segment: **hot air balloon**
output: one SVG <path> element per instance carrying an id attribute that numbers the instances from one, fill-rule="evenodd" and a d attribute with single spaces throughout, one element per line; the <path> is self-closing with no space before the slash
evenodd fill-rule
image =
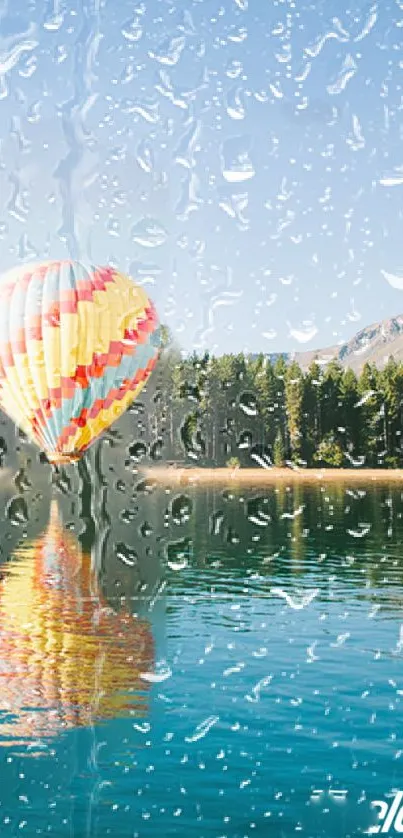
<path id="1" fill-rule="evenodd" d="M 128 407 L 140 392 L 156 364 L 160 342 L 160 330 L 155 309 L 145 292 L 127 276 L 110 267 L 99 267 L 66 260 L 20 266 L 5 274 L 0 282 L 0 407 L 46 454 L 51 463 L 58 464 L 79 459 L 83 453 Z"/>

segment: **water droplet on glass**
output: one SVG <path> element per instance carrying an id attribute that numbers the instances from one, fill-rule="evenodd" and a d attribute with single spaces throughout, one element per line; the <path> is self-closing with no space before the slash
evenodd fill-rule
<path id="1" fill-rule="evenodd" d="M 150 456 L 152 460 L 157 461 L 162 459 L 163 453 L 163 442 L 160 438 L 152 444 L 150 450 Z"/>
<path id="2" fill-rule="evenodd" d="M 152 148 L 150 144 L 146 139 L 142 139 L 138 145 L 136 158 L 139 165 L 146 173 L 150 173 L 154 167 L 154 156 Z"/>
<path id="3" fill-rule="evenodd" d="M 133 462 L 138 463 L 146 456 L 147 452 L 147 447 L 144 442 L 138 441 L 130 445 L 128 449 L 128 453 L 130 458 Z"/>
<path id="4" fill-rule="evenodd" d="M 64 21 L 64 16 L 61 12 L 54 14 L 46 19 L 46 20 L 43 24 L 44 29 L 51 31 L 58 31 L 61 27 Z"/>
<path id="5" fill-rule="evenodd" d="M 184 35 L 171 38 L 167 38 L 160 44 L 155 53 L 150 51 L 149 55 L 161 64 L 168 66 L 173 66 L 177 64 L 185 46 L 186 41 Z"/>
<path id="6" fill-rule="evenodd" d="M 124 38 L 128 41 L 132 42 L 136 42 L 140 40 L 143 33 L 143 29 L 140 17 L 136 16 L 131 20 L 129 20 L 122 26 L 122 34 Z"/>
<path id="7" fill-rule="evenodd" d="M 249 180 L 255 176 L 255 170 L 252 162 L 250 158 L 249 141 L 244 137 L 240 137 L 225 141 L 222 146 L 222 173 L 225 180 L 230 183 L 234 183 L 243 182 Z"/>
<path id="8" fill-rule="evenodd" d="M 133 227 L 131 233 L 133 241 L 143 247 L 150 248 L 158 247 L 164 244 L 167 240 L 168 234 L 164 227 L 158 222 L 150 218 L 145 218 Z"/>
<path id="9" fill-rule="evenodd" d="M 142 536 L 143 537 L 147 538 L 148 537 L 152 534 L 153 530 L 150 524 L 146 521 L 144 521 L 141 526 L 140 525 L 139 531 Z"/>
<path id="10" fill-rule="evenodd" d="M 229 91 L 227 95 L 227 103 L 226 107 L 228 116 L 234 120 L 243 120 L 245 117 L 245 109 L 244 104 L 241 97 L 242 95 L 242 88 L 236 87 Z"/>
<path id="11" fill-rule="evenodd" d="M 138 509 L 124 509 L 120 514 L 120 518 L 124 523 L 129 524 L 133 522 L 137 516 L 138 512 Z"/>
<path id="12" fill-rule="evenodd" d="M 239 402 L 239 406 L 244 413 L 249 416 L 256 416 L 258 412 L 256 396 L 252 393 L 244 392 L 240 395 Z"/>
<path id="13" fill-rule="evenodd" d="M 292 327 L 289 323 L 289 331 L 291 336 L 296 340 L 301 343 L 306 343 L 312 340 L 316 336 L 318 332 L 318 328 L 313 324 L 307 324 L 309 323 L 303 325 L 303 328 L 300 329 Z"/>
<path id="14" fill-rule="evenodd" d="M 192 743 L 198 741 L 206 736 L 213 726 L 216 725 L 219 720 L 219 716 L 209 716 L 196 727 L 194 731 L 191 735 L 185 737 L 185 742 Z"/>
<path id="15" fill-rule="evenodd" d="M 161 683 L 169 679 L 172 675 L 172 671 L 166 660 L 162 660 L 157 662 L 155 666 L 154 671 L 150 672 L 143 672 L 139 674 L 141 679 L 150 683 Z"/>
<path id="16" fill-rule="evenodd" d="M 6 514 L 8 518 L 14 526 L 20 526 L 28 523 L 29 519 L 28 507 L 25 498 L 18 496 L 16 496 L 9 501 L 6 507 Z"/>
<path id="17" fill-rule="evenodd" d="M 172 518 L 175 524 L 180 525 L 185 524 L 189 520 L 192 513 L 192 509 L 193 507 L 191 499 L 185 495 L 178 495 L 172 500 L 171 507 L 171 512 Z"/>
<path id="18" fill-rule="evenodd" d="M 136 565 L 138 561 L 138 557 L 137 553 L 134 548 L 122 542 L 116 544 L 115 549 L 117 558 L 121 561 L 126 565 L 131 567 Z"/>
<path id="19" fill-rule="evenodd" d="M 175 562 L 171 561 L 167 561 L 167 566 L 172 570 L 176 572 L 178 572 L 186 568 L 188 564 L 187 559 L 182 559 L 181 561 Z"/>
<path id="20" fill-rule="evenodd" d="M 18 491 L 22 493 L 32 487 L 32 483 L 29 479 L 24 469 L 22 467 L 17 473 L 14 478 L 14 482 Z"/>
<path id="21" fill-rule="evenodd" d="M 177 541 L 169 543 L 166 548 L 166 553 L 168 562 L 180 562 L 184 560 L 188 561 L 191 556 L 193 546 L 192 539 L 187 538 Z"/>
<path id="22" fill-rule="evenodd" d="M 357 64 L 353 57 L 349 53 L 345 58 L 339 73 L 335 80 L 327 86 L 328 93 L 332 95 L 338 95 L 345 89 L 350 79 L 354 76 L 358 69 Z"/>

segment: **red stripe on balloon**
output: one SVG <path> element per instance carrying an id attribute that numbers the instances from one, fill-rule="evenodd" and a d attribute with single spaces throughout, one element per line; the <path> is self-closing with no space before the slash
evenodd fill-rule
<path id="1" fill-rule="evenodd" d="M 130 390 L 134 390 L 139 383 L 148 378 L 155 366 L 157 358 L 153 357 L 144 369 L 138 371 L 132 380 L 123 382 L 120 388 L 113 388 L 108 394 L 107 398 L 103 400 L 98 399 L 90 409 L 85 408 L 80 412 L 79 416 L 72 419 L 70 423 L 62 432 L 59 436 L 57 442 L 57 451 L 61 451 L 71 437 L 75 435 L 77 427 L 84 427 L 88 419 L 95 419 L 102 409 L 107 409 L 112 405 L 114 401 L 121 401 Z"/>
<path id="2" fill-rule="evenodd" d="M 84 280 L 77 280 L 74 288 L 70 289 L 60 290 L 59 299 L 51 303 L 44 313 L 44 322 L 49 326 L 60 326 L 60 314 L 72 314 L 77 313 L 78 307 L 78 303 L 82 301 L 93 302 L 94 291 L 104 291 L 108 283 L 114 282 L 116 273 L 113 268 L 101 268 L 94 271 Z"/>
<path id="3" fill-rule="evenodd" d="M 123 355 L 132 355 L 138 345 L 146 343 L 149 334 L 154 330 L 157 320 L 154 307 L 150 306 L 145 310 L 146 318 L 137 322 L 135 330 L 129 329 L 125 330 L 123 339 L 119 341 L 111 341 L 107 353 L 94 353 L 91 364 L 77 366 L 73 376 L 61 378 L 62 387 L 69 384 L 78 385 L 85 389 L 89 386 L 90 378 L 101 378 L 106 367 L 117 367 Z M 14 367 L 14 353 L 24 354 L 27 352 L 26 339 L 35 340 L 42 340 L 42 321 L 35 317 L 35 322 L 25 331 L 20 329 L 14 340 L 0 346 L 0 351 L 5 367 Z M 60 313 L 55 303 L 51 312 L 44 316 L 43 321 L 46 325 L 60 325 L 59 317 Z"/>
<path id="4" fill-rule="evenodd" d="M 43 336 L 42 331 L 42 315 L 31 315 L 25 329 L 25 334 L 26 340 L 34 340 L 38 341 L 42 340 Z"/>
<path id="5" fill-rule="evenodd" d="M 0 353 L 4 367 L 5 368 L 14 367 L 14 362 L 13 351 L 11 343 L 9 342 L 0 345 Z"/>
<path id="6" fill-rule="evenodd" d="M 0 283 L 0 297 L 9 299 L 12 294 L 17 283 L 21 288 L 26 289 L 29 285 L 33 276 L 37 279 L 43 280 L 49 271 L 60 269 L 61 266 L 67 264 L 72 264 L 71 260 L 59 260 L 45 264 L 37 264 L 34 266 L 32 271 L 28 271 L 22 274 L 17 272 L 13 278 L 7 282 Z"/>

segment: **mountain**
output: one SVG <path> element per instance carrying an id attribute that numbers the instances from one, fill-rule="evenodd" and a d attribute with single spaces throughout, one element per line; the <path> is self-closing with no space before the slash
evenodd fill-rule
<path id="1" fill-rule="evenodd" d="M 362 329 L 349 341 L 341 345 L 335 345 L 319 350 L 291 353 L 283 355 L 288 360 L 296 360 L 303 370 L 307 369 L 313 360 L 324 365 L 335 358 L 346 368 L 351 368 L 358 373 L 366 362 L 374 364 L 381 369 L 392 355 L 396 361 L 403 361 L 403 314 L 398 316 L 372 324 Z"/>

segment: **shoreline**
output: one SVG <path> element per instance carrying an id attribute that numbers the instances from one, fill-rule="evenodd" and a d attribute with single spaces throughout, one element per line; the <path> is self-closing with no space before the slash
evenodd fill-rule
<path id="1" fill-rule="evenodd" d="M 381 469 L 367 468 L 353 469 L 312 468 L 308 469 L 288 468 L 244 468 L 232 469 L 228 468 L 192 467 L 186 468 L 174 467 L 156 466 L 138 470 L 145 478 L 153 480 L 159 485 L 187 485 L 192 484 L 218 486 L 238 485 L 259 486 L 267 486 L 279 483 L 285 484 L 298 483 L 352 483 L 365 485 L 376 483 L 403 483 L 403 469 Z"/>

